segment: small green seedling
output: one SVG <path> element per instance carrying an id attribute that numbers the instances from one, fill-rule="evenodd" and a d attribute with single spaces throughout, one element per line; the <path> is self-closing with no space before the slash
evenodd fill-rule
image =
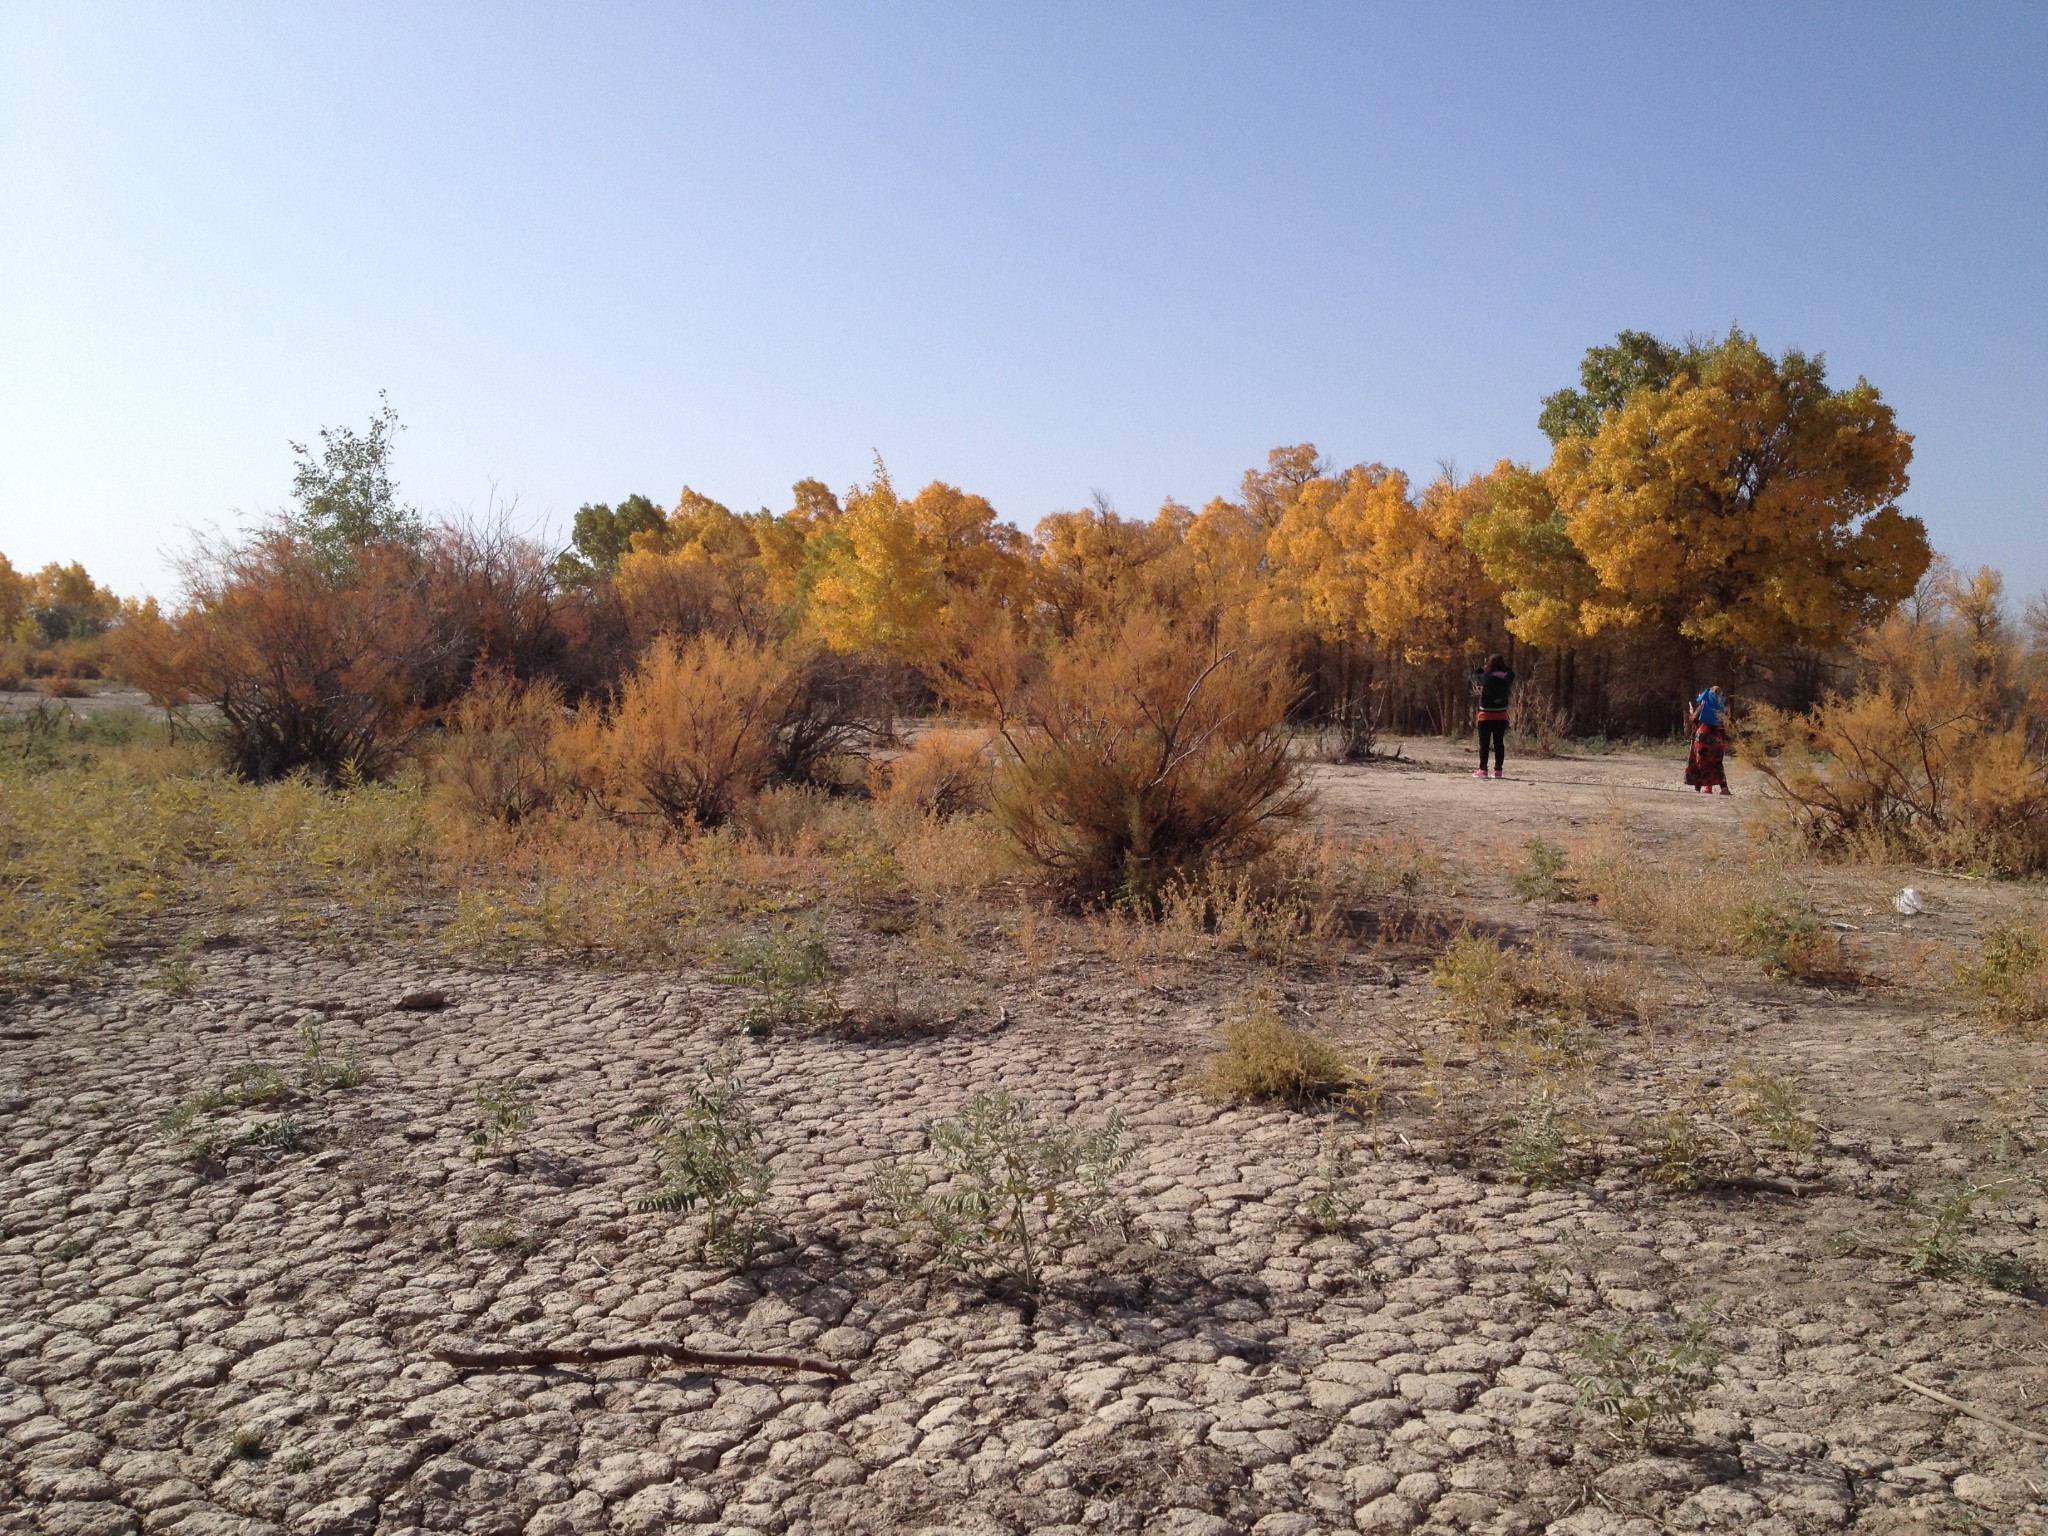
<path id="1" fill-rule="evenodd" d="M 679 1112 L 651 1111 L 638 1118 L 650 1127 L 664 1175 L 657 1191 L 637 1202 L 638 1209 L 703 1214 L 702 1251 L 742 1266 L 751 1258 L 764 1233 L 758 1216 L 773 1181 L 772 1170 L 759 1153 L 760 1131 L 749 1110 L 735 1059 L 728 1057 L 706 1066 L 686 1105 Z"/>
<path id="2" fill-rule="evenodd" d="M 1703 1315 L 1687 1318 L 1673 1316 L 1654 1323 L 1635 1318 L 1614 1331 L 1587 1336 L 1571 1351 L 1583 1365 L 1572 1373 L 1581 1409 L 1606 1422 L 1616 1437 L 1644 1450 L 1659 1440 L 1682 1438 L 1688 1431 L 1687 1421 L 1716 1375 L 1724 1352 L 1713 1342 L 1711 1320 Z"/>
<path id="3" fill-rule="evenodd" d="M 479 1086 L 472 1097 L 477 1119 L 466 1136 L 470 1143 L 472 1161 L 487 1156 L 505 1156 L 509 1170 L 516 1172 L 519 1147 L 523 1134 L 535 1118 L 530 1084 L 515 1078 Z"/>
<path id="4" fill-rule="evenodd" d="M 1562 848 L 1539 837 L 1530 837 L 1523 845 L 1523 863 L 1509 875 L 1510 888 L 1519 899 L 1532 903 L 1551 903 L 1566 900 L 1573 894 L 1566 873 L 1566 854 Z"/>
<path id="5" fill-rule="evenodd" d="M 332 1089 L 349 1089 L 360 1085 L 366 1079 L 366 1072 L 352 1054 L 335 1061 L 326 1054 L 322 1037 L 317 1025 L 309 1023 L 301 1027 L 302 1060 L 301 1081 L 309 1091 L 317 1093 Z"/>
<path id="6" fill-rule="evenodd" d="M 1359 1202 L 1348 1186 L 1356 1171 L 1350 1148 L 1326 1136 L 1308 1199 L 1300 1210 L 1301 1221 L 1312 1231 L 1326 1235 L 1338 1235 L 1348 1230 L 1357 1211 Z"/>

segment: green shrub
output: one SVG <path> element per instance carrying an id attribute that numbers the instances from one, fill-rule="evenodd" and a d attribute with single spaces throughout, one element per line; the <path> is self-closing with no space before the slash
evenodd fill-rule
<path id="1" fill-rule="evenodd" d="M 1111 1182 L 1133 1159 L 1120 1115 L 1091 1128 L 1070 1117 L 1049 1115 L 1003 1092 L 977 1094 L 956 1116 L 927 1124 L 927 1152 L 919 1163 L 890 1162 L 878 1170 L 871 1185 L 870 1206 L 883 1220 L 929 1239 L 942 1262 L 1015 1278 L 1031 1291 L 1039 1289 L 1042 1266 L 1053 1248 L 1104 1222 L 1115 1208 Z"/>
<path id="2" fill-rule="evenodd" d="M 1714 1380 L 1724 1353 L 1714 1342 L 1707 1318 L 1671 1318 L 1658 1323 L 1633 1319 L 1618 1329 L 1585 1337 L 1571 1352 L 1583 1365 L 1571 1372 L 1581 1409 L 1606 1422 L 1617 1437 L 1645 1450 L 1659 1439 L 1682 1437 L 1700 1397 Z"/>
<path id="3" fill-rule="evenodd" d="M 651 1128 L 663 1174 L 660 1188 L 637 1203 L 637 1209 L 683 1213 L 702 1213 L 701 1248 L 709 1255 L 745 1265 L 763 1236 L 758 1214 L 773 1182 L 772 1170 L 759 1153 L 760 1131 L 750 1112 L 734 1058 L 726 1057 L 705 1067 L 686 1104 L 679 1111 L 652 1111 L 640 1118 Z"/>

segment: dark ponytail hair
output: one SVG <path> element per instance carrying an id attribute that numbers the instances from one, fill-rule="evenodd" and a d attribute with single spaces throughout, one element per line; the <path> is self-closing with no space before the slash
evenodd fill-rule
<path id="1" fill-rule="evenodd" d="M 1493 653 L 1486 659 L 1485 670 L 1491 672 L 1505 671 L 1506 665 L 1504 657 L 1499 653 Z"/>

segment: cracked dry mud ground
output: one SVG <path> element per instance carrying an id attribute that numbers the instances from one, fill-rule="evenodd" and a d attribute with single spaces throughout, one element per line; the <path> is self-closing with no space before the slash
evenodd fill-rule
<path id="1" fill-rule="evenodd" d="M 2044 1330 L 2035 1305 L 1973 1285 L 1920 1283 L 1889 1262 L 1836 1253 L 1830 1233 L 1883 1224 L 1890 1196 L 1975 1166 L 1951 1102 L 1991 1071 L 2038 1070 L 2038 1048 L 1976 1035 L 1890 1004 L 1810 997 L 1731 978 L 1712 1022 L 1617 1035 L 1607 1063 L 1617 1099 L 1646 1094 L 1660 1070 L 1723 1071 L 1741 1056 L 1798 1065 L 1830 1129 L 1805 1198 L 1671 1194 L 1612 1176 L 1538 1193 L 1447 1158 L 1398 1113 L 1359 1153 L 1350 1230 L 1321 1236 L 1299 1220 L 1328 1117 L 1211 1108 L 1176 1081 L 1206 1044 L 1228 986 L 1146 989 L 1103 958 L 1072 955 L 1033 982 L 1000 981 L 954 1028 L 886 1042 L 787 1034 L 739 1045 L 776 1162 L 778 1244 L 740 1275 L 693 1261 L 676 1218 L 633 1210 L 656 1176 L 637 1114 L 733 1045 L 741 999 L 708 976 L 459 971 L 397 949 L 344 960 L 302 947 L 211 954 L 198 996 L 173 1000 L 118 972 L 71 993 L 9 1005 L 0 1021 L 0 1529 L 74 1533 L 835 1531 L 1302 1533 L 1326 1531 L 2048 1531 L 2041 1446 L 1920 1397 L 1894 1379 L 1901 1368 L 2006 1418 L 2034 1422 Z M 993 1086 L 1087 1118 L 1121 1110 L 1138 1154 L 1121 1183 L 1130 1236 L 1060 1275 L 1037 1316 L 902 1258 L 862 1217 L 874 1161 L 916 1148 L 924 1121 Z M 1684 1301 L 1712 1303 L 1729 1357 L 1685 1451 L 1630 1451 L 1573 1408 L 1569 1348 L 1589 1332 Z M 243 1059 L 294 1067 L 310 1020 L 369 1076 L 298 1109 L 315 1147 L 201 1178 L 157 1130 L 171 1104 Z M 427 1358 L 437 1340 L 584 1342 L 651 1336 L 711 1347 L 794 1348 L 849 1364 L 849 1385 L 769 1371 L 694 1372 L 660 1363 L 466 1375 Z M 1435 1027 L 1417 968 L 1359 956 L 1287 995 L 1363 1042 Z M 515 1074 L 532 1081 L 541 1115 L 515 1168 L 465 1156 L 473 1086 Z M 446 1012 L 395 1012 L 399 994 L 429 984 L 451 992 Z"/>

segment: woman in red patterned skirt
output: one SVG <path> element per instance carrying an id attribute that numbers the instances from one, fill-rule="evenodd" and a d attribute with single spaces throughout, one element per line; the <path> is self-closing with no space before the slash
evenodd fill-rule
<path id="1" fill-rule="evenodd" d="M 1684 781 L 1703 794 L 1716 790 L 1723 795 L 1731 794 L 1725 775 L 1724 758 L 1729 742 L 1726 726 L 1727 704 L 1718 686 L 1708 685 L 1688 707 L 1688 716 L 1692 737 Z"/>

